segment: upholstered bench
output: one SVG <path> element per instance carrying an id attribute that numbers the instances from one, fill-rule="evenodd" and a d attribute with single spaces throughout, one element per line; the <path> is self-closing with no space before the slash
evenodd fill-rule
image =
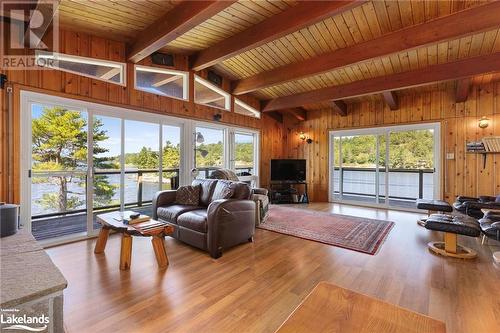
<path id="1" fill-rule="evenodd" d="M 457 244 L 457 234 L 473 237 L 478 237 L 480 234 L 480 229 L 479 224 L 476 219 L 464 215 L 454 216 L 442 214 L 432 214 L 426 219 L 425 228 L 431 230 L 444 232 L 444 242 L 431 242 L 427 244 L 430 250 L 437 254 L 459 258 L 470 259 L 474 258 L 478 255 L 474 250 Z"/>
<path id="2" fill-rule="evenodd" d="M 440 212 L 444 213 L 447 212 L 451 212 L 453 211 L 453 207 L 448 203 L 444 201 L 440 200 L 426 199 L 417 199 L 416 204 L 417 209 L 427 210 L 428 212 L 428 216 L 429 216 L 434 212 Z M 422 226 L 425 226 L 426 218 L 425 218 L 418 220 L 417 223 Z"/>

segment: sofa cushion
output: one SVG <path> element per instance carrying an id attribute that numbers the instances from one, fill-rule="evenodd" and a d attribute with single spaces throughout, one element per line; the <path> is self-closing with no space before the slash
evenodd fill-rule
<path id="1" fill-rule="evenodd" d="M 194 210 L 181 214 L 177 219 L 177 224 L 185 228 L 193 230 L 204 233 L 208 232 L 207 231 L 207 209 L 198 209 Z"/>
<path id="2" fill-rule="evenodd" d="M 190 211 L 199 209 L 204 207 L 188 205 L 169 205 L 171 206 L 162 207 L 158 207 L 157 212 L 158 218 L 167 222 L 173 223 L 177 223 L 177 218 L 182 214 Z"/>
<path id="3" fill-rule="evenodd" d="M 211 177 L 213 179 L 221 179 L 226 180 L 239 181 L 239 179 L 237 175 L 231 170 L 227 169 L 217 169 L 212 172 Z"/>
<path id="4" fill-rule="evenodd" d="M 217 180 L 209 179 L 195 179 L 192 183 L 193 186 L 199 185 L 201 186 L 200 191 L 200 200 L 199 202 L 200 206 L 207 206 L 210 204 L 213 192 L 215 187 L 217 183 Z"/>
<path id="5" fill-rule="evenodd" d="M 197 185 L 195 186 L 182 186 L 177 189 L 175 203 L 181 205 L 186 205 L 199 206 L 200 194 L 201 185 Z"/>
<path id="6" fill-rule="evenodd" d="M 235 183 L 231 181 L 223 180 L 219 180 L 216 185 L 214 189 L 211 201 L 222 199 L 228 199 L 232 197 L 235 191 L 236 186 L 234 185 Z"/>
<path id="7" fill-rule="evenodd" d="M 247 183 L 241 182 L 233 182 L 234 192 L 231 198 L 234 199 L 243 200 L 247 200 L 251 198 L 251 188 Z"/>

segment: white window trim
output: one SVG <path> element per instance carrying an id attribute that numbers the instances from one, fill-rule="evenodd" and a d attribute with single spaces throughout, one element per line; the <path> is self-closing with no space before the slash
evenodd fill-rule
<path id="1" fill-rule="evenodd" d="M 245 109 L 253 114 L 254 114 L 255 118 L 261 119 L 261 113 L 256 109 L 252 107 L 240 100 L 236 98 L 235 99 L 235 104 Z M 237 112 L 235 107 L 234 113 L 242 114 L 241 112 Z"/>
<path id="2" fill-rule="evenodd" d="M 156 94 L 179 100 L 185 101 L 189 100 L 189 74 L 188 72 L 173 70 L 147 66 L 138 65 L 134 65 L 134 89 L 148 93 L 152 94 Z M 160 92 L 154 93 L 145 90 L 137 86 L 137 70 L 145 72 L 173 75 L 182 77 L 183 83 L 183 97 L 181 98 L 176 97 L 165 94 Z"/>
<path id="3" fill-rule="evenodd" d="M 126 86 L 126 64 L 124 63 L 108 60 L 103 60 L 73 55 L 65 54 L 54 52 L 49 53 L 40 51 L 37 51 L 35 55 L 36 63 L 39 64 L 39 59 L 50 59 L 67 61 L 76 63 L 80 63 L 94 65 L 98 65 L 120 69 L 120 82 L 115 82 L 107 79 L 103 79 L 96 76 L 58 67 L 42 66 L 43 67 L 49 68 L 87 77 L 105 82 L 119 85 Z"/>
<path id="4" fill-rule="evenodd" d="M 199 103 L 196 102 L 196 89 L 194 89 L 194 101 L 196 104 L 203 105 L 215 108 L 222 109 L 226 111 L 231 111 L 231 94 L 230 94 L 219 87 L 200 77 L 196 75 L 194 75 L 194 81 L 199 83 L 203 85 L 209 89 L 214 91 L 224 96 L 224 108 L 219 107 L 211 105 Z"/>

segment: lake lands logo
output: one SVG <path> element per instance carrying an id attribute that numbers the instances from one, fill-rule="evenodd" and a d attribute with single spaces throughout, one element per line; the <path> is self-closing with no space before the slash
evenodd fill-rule
<path id="1" fill-rule="evenodd" d="M 59 24 L 57 8 L 60 1 L 56 0 L 41 0 L 37 1 L 23 0 L 2 0 L 0 6 L 0 17 L 3 17 L 5 23 L 1 25 L 0 33 L 1 37 L 0 50 L 0 68 L 7 70 L 26 70 L 43 69 L 43 64 L 37 64 L 38 59 L 35 55 L 36 52 L 44 51 L 47 52 L 57 52 L 59 47 Z"/>
<path id="2" fill-rule="evenodd" d="M 2 331 L 5 330 L 30 331 L 28 332 L 42 332 L 46 330 L 50 321 L 49 317 L 44 314 L 38 315 L 37 316 L 22 314 L 24 315 L 18 315 L 19 309 L 1 309 L 0 318 L 0 324 L 2 327 Z"/>

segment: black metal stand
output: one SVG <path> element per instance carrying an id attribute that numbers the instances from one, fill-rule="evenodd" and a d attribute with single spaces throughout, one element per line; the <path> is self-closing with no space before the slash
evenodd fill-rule
<path id="1" fill-rule="evenodd" d="M 305 182 L 297 181 L 293 182 L 288 181 L 284 182 L 271 182 L 269 194 L 270 194 L 270 200 L 272 204 L 287 204 L 302 203 L 306 204 L 309 203 L 307 183 Z M 304 185 L 304 190 L 301 194 L 293 185 Z M 294 200 L 294 196 L 297 196 L 297 201 Z"/>

